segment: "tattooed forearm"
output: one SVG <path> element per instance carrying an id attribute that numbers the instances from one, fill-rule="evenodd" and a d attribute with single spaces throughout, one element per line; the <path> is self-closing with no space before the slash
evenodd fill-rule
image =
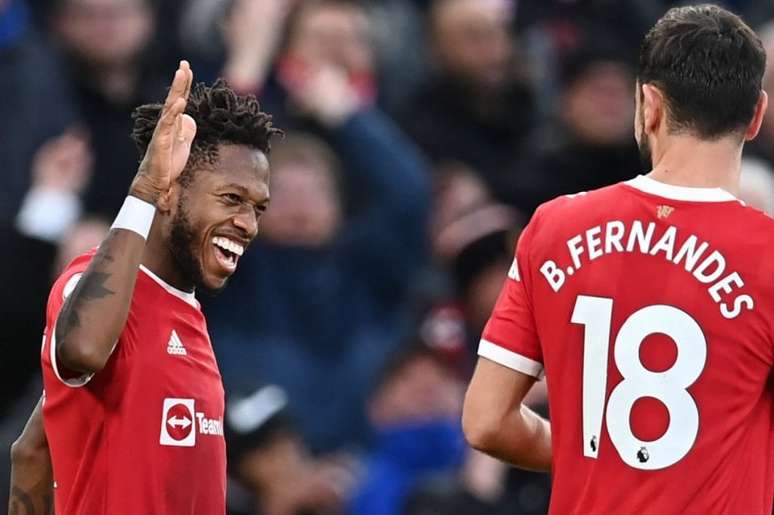
<path id="1" fill-rule="evenodd" d="M 9 510 L 9 515 L 35 515 L 35 509 L 31 496 L 21 489 L 14 486 L 11 491 Z"/>
<path id="2" fill-rule="evenodd" d="M 104 285 L 111 276 L 107 273 L 95 271 L 82 279 L 75 291 L 76 295 L 72 295 L 66 301 L 62 309 L 60 318 L 64 324 L 58 326 L 60 334 L 56 335 L 60 340 L 66 336 L 70 328 L 80 327 L 80 318 L 78 312 L 78 304 L 82 302 L 103 298 L 109 295 L 115 294 L 115 292 Z"/>
<path id="3" fill-rule="evenodd" d="M 124 230 L 111 230 L 76 286 L 63 305 L 56 322 L 55 334 L 58 357 L 66 368 L 74 372 L 93 373 L 103 368 L 123 330 L 127 317 L 138 269 L 144 250 L 145 242 L 138 234 Z"/>
<path id="4" fill-rule="evenodd" d="M 52 495 L 48 493 L 38 495 L 37 503 L 34 499 L 35 495 L 25 491 L 18 487 L 13 486 L 11 490 L 11 495 L 9 505 L 9 515 L 53 515 Z"/>
<path id="5" fill-rule="evenodd" d="M 107 265 L 113 264 L 115 260 L 111 254 L 111 248 L 115 238 L 116 232 L 110 232 L 95 255 L 89 268 L 84 275 L 73 293 L 72 297 L 81 300 L 86 301 L 103 298 L 116 293 L 105 285 L 112 275 Z"/>
<path id="6" fill-rule="evenodd" d="M 8 515 L 48 515 L 53 513 L 52 502 L 53 486 L 52 469 L 47 442 L 43 425 L 42 412 L 42 399 L 41 397 L 32 413 L 22 433 L 11 447 L 11 465 L 9 507 Z"/>
<path id="7" fill-rule="evenodd" d="M 104 297 L 115 294 L 116 292 L 106 287 L 105 284 L 110 277 L 109 273 L 95 271 L 83 281 L 80 293 L 79 300 L 86 301 L 103 298 Z"/>
<path id="8" fill-rule="evenodd" d="M 105 286 L 111 276 L 110 272 L 103 271 L 104 265 L 113 263 L 114 259 L 110 254 L 111 243 L 115 233 L 111 231 L 103 242 L 95 256 L 89 270 L 85 273 L 72 293 L 66 300 L 60 315 L 60 323 L 57 327 L 56 337 L 60 341 L 66 338 L 72 328 L 80 327 L 81 321 L 79 314 L 80 303 L 103 298 L 110 295 L 114 295 L 115 291 Z"/>
<path id="9" fill-rule="evenodd" d="M 43 515 L 54 515 L 53 504 L 53 495 L 49 493 L 42 497 L 43 509 Z"/>
<path id="10" fill-rule="evenodd" d="M 111 278 L 109 273 L 94 271 L 92 273 L 82 278 L 72 295 L 66 300 L 60 314 L 59 321 L 56 330 L 56 337 L 58 341 L 63 341 L 68 338 L 72 330 L 81 326 L 81 318 L 79 313 L 84 303 L 111 295 L 116 293 L 104 285 Z"/>
<path id="11" fill-rule="evenodd" d="M 53 515 L 53 496 L 51 492 L 51 481 L 41 481 L 28 492 L 17 486 L 12 486 L 9 504 L 9 515 Z"/>

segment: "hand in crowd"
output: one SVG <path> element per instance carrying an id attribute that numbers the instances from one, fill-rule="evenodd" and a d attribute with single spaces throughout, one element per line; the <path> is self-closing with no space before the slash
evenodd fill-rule
<path id="1" fill-rule="evenodd" d="M 228 56 L 223 75 L 240 91 L 248 91 L 260 89 L 271 66 L 285 28 L 285 24 L 294 2 L 293 0 L 236 0 L 226 22 L 224 37 L 228 52 Z"/>
<path id="2" fill-rule="evenodd" d="M 56 190 L 75 195 L 81 193 L 87 184 L 92 174 L 93 156 L 86 134 L 78 129 L 70 129 L 62 135 L 46 142 L 36 153 L 32 165 L 32 188 L 47 190 Z"/>
<path id="3" fill-rule="evenodd" d="M 505 477 L 507 473 L 507 465 L 500 461 L 476 450 L 469 449 L 461 475 L 461 480 L 471 493 L 473 493 L 477 498 L 491 502 L 495 502 L 503 494 L 505 487 Z"/>
<path id="4" fill-rule="evenodd" d="M 357 480 L 355 460 L 344 453 L 316 459 L 306 455 L 297 447 L 297 443 L 288 439 L 275 444 L 271 452 L 264 455 L 265 481 L 261 489 L 261 512 L 270 515 L 287 515 L 308 511 L 331 513 L 340 513 Z"/>
<path id="5" fill-rule="evenodd" d="M 288 85 L 292 99 L 299 108 L 325 126 L 334 127 L 340 124 L 362 107 L 360 99 L 357 93 L 350 83 L 344 70 L 328 65 L 310 68 L 293 83 Z"/>
<path id="6" fill-rule="evenodd" d="M 303 476 L 301 487 L 297 489 L 299 494 L 298 507 L 334 513 L 340 511 L 344 503 L 354 486 L 357 479 L 354 461 L 349 457 L 340 455 L 321 459 Z"/>

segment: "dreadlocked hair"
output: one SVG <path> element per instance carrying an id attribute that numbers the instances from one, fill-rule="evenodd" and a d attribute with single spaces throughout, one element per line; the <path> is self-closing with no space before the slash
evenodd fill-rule
<path id="1" fill-rule="evenodd" d="M 197 128 L 186 167 L 178 179 L 185 187 L 191 180 L 191 170 L 203 165 L 212 165 L 218 160 L 218 145 L 223 144 L 244 145 L 258 150 L 268 155 L 271 149 L 271 138 L 276 135 L 284 135 L 283 131 L 273 126 L 271 115 L 261 111 L 259 103 L 254 95 L 239 96 L 224 79 L 218 79 L 211 87 L 199 82 L 193 86 L 184 113 L 191 116 L 196 123 Z M 145 154 L 162 111 L 163 104 L 155 103 L 138 106 L 132 114 L 134 124 L 131 136 L 136 145 L 141 157 Z"/>

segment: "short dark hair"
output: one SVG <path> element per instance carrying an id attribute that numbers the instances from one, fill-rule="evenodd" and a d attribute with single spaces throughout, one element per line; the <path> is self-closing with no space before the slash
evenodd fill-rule
<path id="1" fill-rule="evenodd" d="M 740 17 L 715 5 L 704 4 L 670 9 L 646 35 L 641 47 L 637 77 L 639 85 L 650 83 L 658 87 L 665 95 L 670 116 L 670 130 L 691 132 L 704 139 L 716 139 L 733 132 L 743 131 L 753 118 L 762 87 L 762 80 L 766 64 L 765 50 L 758 36 Z"/>
<path id="2" fill-rule="evenodd" d="M 191 90 L 185 112 L 193 118 L 197 125 L 197 129 L 186 168 L 178 180 L 185 186 L 190 182 L 192 169 L 203 164 L 214 164 L 218 158 L 218 144 L 244 145 L 258 150 L 268 155 L 271 149 L 271 138 L 283 132 L 272 125 L 272 116 L 260 110 L 260 106 L 254 95 L 239 96 L 224 80 L 219 79 L 211 87 L 199 82 Z M 155 103 L 140 106 L 135 109 L 132 115 L 134 122 L 132 137 L 138 149 L 140 156 L 144 156 L 163 108 L 162 104 Z"/>

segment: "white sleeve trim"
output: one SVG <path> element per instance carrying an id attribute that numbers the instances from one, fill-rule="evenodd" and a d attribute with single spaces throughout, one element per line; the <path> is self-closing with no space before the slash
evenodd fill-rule
<path id="1" fill-rule="evenodd" d="M 67 379 L 63 379 L 58 369 L 56 350 L 56 340 L 55 336 L 56 328 L 55 324 L 51 332 L 50 353 L 50 360 L 55 376 L 65 385 L 72 388 L 77 388 L 85 386 L 90 381 L 94 375 L 93 373 L 89 374 L 84 374 L 78 377 Z"/>
<path id="2" fill-rule="evenodd" d="M 478 350 L 478 355 L 485 358 L 516 371 L 539 379 L 543 379 L 544 371 L 543 364 L 539 362 L 509 350 L 501 346 L 481 338 Z"/>

